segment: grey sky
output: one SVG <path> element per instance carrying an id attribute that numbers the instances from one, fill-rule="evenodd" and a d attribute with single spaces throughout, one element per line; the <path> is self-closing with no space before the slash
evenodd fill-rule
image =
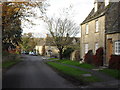
<path id="1" fill-rule="evenodd" d="M 55 16 L 59 16 L 60 10 L 64 9 L 62 8 L 68 8 L 71 4 L 73 7 L 73 13 L 72 13 L 74 17 L 73 18 L 73 19 L 76 23 L 77 24 L 79 25 L 87 16 L 90 12 L 94 6 L 94 0 L 49 0 L 50 6 L 49 8 L 48 6 L 47 15 L 50 17 Z M 24 27 L 23 29 L 23 33 L 33 32 L 37 35 L 36 36 L 38 35 L 39 37 L 39 35 L 43 37 L 45 36 L 47 32 L 46 27 L 44 23 L 44 22 L 39 19 L 32 18 L 32 22 L 33 21 L 37 24 L 33 26 L 29 24 L 28 26 L 28 23 L 23 21 L 22 27 L 25 25 L 27 25 L 27 28 Z M 39 11 L 37 11 L 37 12 L 39 16 Z M 33 27 L 28 27 L 31 26 Z"/>

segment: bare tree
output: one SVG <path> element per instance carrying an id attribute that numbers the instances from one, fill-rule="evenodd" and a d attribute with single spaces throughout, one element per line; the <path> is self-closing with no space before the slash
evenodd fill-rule
<path id="1" fill-rule="evenodd" d="M 62 59 L 63 58 L 62 55 L 64 48 L 70 44 L 71 42 L 71 37 L 75 37 L 79 32 L 79 28 L 76 24 L 76 23 L 73 22 L 73 21 L 66 18 L 62 19 L 63 18 L 59 18 L 53 19 L 53 18 L 49 20 L 48 21 L 47 25 L 48 23 L 48 30 L 51 35 L 53 39 L 54 44 L 56 45 L 59 51 L 59 58 Z"/>

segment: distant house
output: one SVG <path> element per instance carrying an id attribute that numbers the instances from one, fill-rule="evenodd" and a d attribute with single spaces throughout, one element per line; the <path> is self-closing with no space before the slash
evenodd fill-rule
<path id="1" fill-rule="evenodd" d="M 54 45 L 54 41 L 52 37 L 51 37 L 47 34 L 45 38 L 40 38 L 38 43 L 37 44 L 35 48 L 37 53 L 41 54 L 39 55 L 50 56 L 59 57 L 59 51 L 55 44 Z M 75 49 L 76 51 L 76 49 L 79 50 L 78 48 L 80 44 L 79 45 L 80 41 L 80 38 L 73 38 L 73 37 L 69 40 L 71 40 L 71 44 L 67 47 L 70 47 L 71 49 L 71 47 Z"/>
<path id="2" fill-rule="evenodd" d="M 81 58 L 84 58 L 85 54 L 89 51 L 87 50 L 92 50 L 94 54 L 99 47 L 103 47 L 104 49 L 104 64 L 108 64 L 111 54 L 120 55 L 120 2 L 109 2 L 109 0 L 103 0 L 106 2 L 97 2 L 100 0 L 95 0 L 94 5 L 94 7 L 90 13 L 86 18 L 81 24 L 81 38 L 80 42 L 81 52 Z"/>
<path id="3" fill-rule="evenodd" d="M 59 55 L 57 47 L 53 44 L 53 41 L 51 37 L 49 37 L 48 33 L 45 38 L 40 38 L 40 39 L 35 48 L 36 49 L 36 53 L 41 54 L 39 55 L 50 56 L 58 57 Z M 43 51 L 43 49 L 44 49 L 44 50 Z"/>
<path id="4" fill-rule="evenodd" d="M 80 37 L 71 37 L 70 40 L 71 38 L 71 43 L 68 47 L 73 49 L 74 50 L 71 54 L 70 56 L 70 60 L 75 61 L 79 61 L 80 59 Z"/>
<path id="5" fill-rule="evenodd" d="M 39 39 L 36 46 L 35 47 L 36 53 L 42 55 L 42 49 L 45 44 L 44 38 L 39 38 Z"/>

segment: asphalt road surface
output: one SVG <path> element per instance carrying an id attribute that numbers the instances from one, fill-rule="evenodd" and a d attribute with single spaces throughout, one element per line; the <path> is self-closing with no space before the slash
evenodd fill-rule
<path id="1" fill-rule="evenodd" d="M 4 74 L 2 84 L 3 88 L 73 88 L 76 87 L 62 77 L 57 74 L 57 73 L 44 63 L 42 57 L 38 56 L 34 56 L 24 55 L 25 59 L 21 62 L 17 64 L 11 68 Z"/>

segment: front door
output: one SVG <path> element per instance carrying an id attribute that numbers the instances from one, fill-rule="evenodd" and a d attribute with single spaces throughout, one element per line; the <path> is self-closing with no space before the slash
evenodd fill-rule
<path id="1" fill-rule="evenodd" d="M 108 39 L 107 42 L 107 64 L 108 64 L 113 51 L 113 48 L 112 39 Z"/>

